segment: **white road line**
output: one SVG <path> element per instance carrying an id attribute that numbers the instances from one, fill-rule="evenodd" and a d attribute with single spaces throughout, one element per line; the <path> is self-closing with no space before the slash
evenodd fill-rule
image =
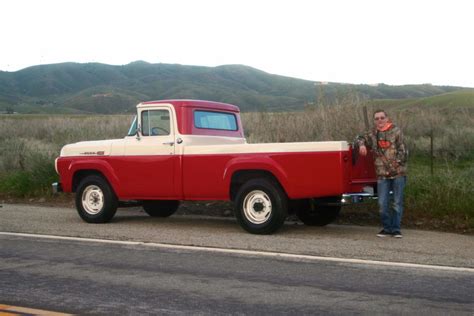
<path id="1" fill-rule="evenodd" d="M 416 268 L 462 272 L 467 272 L 474 273 L 474 268 L 446 266 L 423 264 L 396 262 L 380 261 L 374 260 L 356 259 L 329 257 L 284 253 L 265 251 L 260 251 L 237 249 L 232 249 L 212 247 L 200 246 L 181 245 L 150 242 L 127 241 L 87 238 L 36 234 L 5 232 L 0 232 L 0 235 L 9 236 L 63 240 L 111 244 L 122 245 L 134 245 L 161 248 L 170 249 L 213 252 L 253 256 L 260 256 L 287 259 L 291 259 L 315 261 L 325 261 L 341 263 L 364 264 L 397 267 Z"/>

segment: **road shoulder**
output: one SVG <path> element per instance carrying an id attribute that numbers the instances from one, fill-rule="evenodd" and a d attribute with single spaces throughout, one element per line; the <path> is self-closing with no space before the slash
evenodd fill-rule
<path id="1" fill-rule="evenodd" d="M 405 229 L 403 239 L 376 237 L 377 227 L 341 225 L 329 225 L 325 227 L 308 227 L 295 222 L 289 222 L 276 234 L 268 236 L 251 235 L 242 230 L 233 219 L 196 216 L 173 216 L 169 218 L 151 218 L 137 209 L 120 210 L 111 223 L 95 225 L 82 222 L 72 208 L 58 208 L 13 204 L 4 204 L 0 211 L 0 231 L 115 240 L 122 240 L 193 246 L 288 253 L 292 254 L 409 263 L 474 268 L 474 255 L 470 249 L 474 249 L 474 237 L 466 235 Z"/>

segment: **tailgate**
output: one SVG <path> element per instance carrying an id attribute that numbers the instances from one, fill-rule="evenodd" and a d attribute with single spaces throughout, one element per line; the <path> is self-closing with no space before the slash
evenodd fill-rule
<path id="1" fill-rule="evenodd" d="M 372 187 L 375 193 L 377 180 L 375 172 L 373 153 L 371 150 L 369 150 L 367 156 L 362 156 L 358 154 L 358 146 L 354 150 L 351 145 L 352 168 L 351 169 L 349 185 L 349 189 L 351 193 L 362 192 L 367 192 L 367 187 Z"/>

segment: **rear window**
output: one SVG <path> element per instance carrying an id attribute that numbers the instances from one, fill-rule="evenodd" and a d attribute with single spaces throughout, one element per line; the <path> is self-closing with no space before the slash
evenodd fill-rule
<path id="1" fill-rule="evenodd" d="M 237 131 L 237 123 L 235 115 L 230 113 L 195 110 L 194 115 L 194 123 L 195 127 L 205 129 L 227 130 L 230 131 Z"/>

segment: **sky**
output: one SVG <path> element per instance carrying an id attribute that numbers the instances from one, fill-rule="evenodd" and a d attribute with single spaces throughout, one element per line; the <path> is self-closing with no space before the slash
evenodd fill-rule
<path id="1" fill-rule="evenodd" d="M 122 0 L 61 0 L 0 0 L 0 71 L 16 71 L 30 66 L 66 62 L 97 62 L 115 65 L 123 65 L 138 60 L 154 63 L 167 63 L 206 66 L 215 66 L 227 64 L 242 64 L 275 74 L 310 80 L 362 84 L 384 83 L 392 85 L 429 83 L 439 85 L 474 87 L 474 1 L 466 0 L 427 1 L 417 0 L 325 0 Z"/>

